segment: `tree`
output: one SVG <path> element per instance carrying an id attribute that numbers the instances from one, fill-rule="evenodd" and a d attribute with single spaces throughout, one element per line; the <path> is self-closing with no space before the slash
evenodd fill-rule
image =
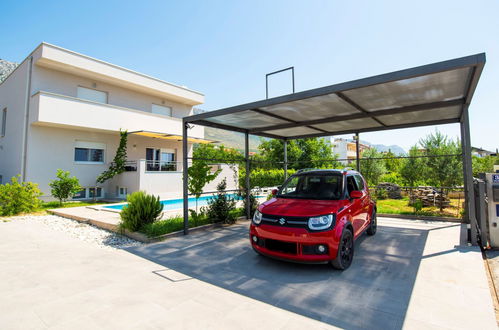
<path id="1" fill-rule="evenodd" d="M 402 177 L 403 182 L 408 186 L 413 187 L 421 181 L 423 177 L 423 172 L 425 167 L 423 158 L 408 158 L 404 159 L 400 168 L 400 173 Z M 413 146 L 409 151 L 409 157 L 418 157 L 423 155 L 422 151 L 420 151 L 417 146 Z"/>
<path id="2" fill-rule="evenodd" d="M 384 154 L 385 160 L 385 166 L 388 173 L 395 173 L 399 172 L 402 162 L 400 158 L 395 158 L 397 157 L 390 149 Z"/>
<path id="3" fill-rule="evenodd" d="M 472 165 L 473 175 L 474 177 L 478 177 L 479 173 L 489 173 L 493 172 L 493 166 L 495 165 L 499 165 L 499 156 L 486 156 L 484 157 L 472 156 Z"/>
<path id="4" fill-rule="evenodd" d="M 458 140 L 454 141 L 436 130 L 435 133 L 431 133 L 419 141 L 419 143 L 424 150 L 424 155 L 428 156 L 425 161 L 424 174 L 430 184 L 437 187 L 448 187 L 462 184 L 462 174 L 461 149 L 460 143 Z"/>
<path id="5" fill-rule="evenodd" d="M 382 159 L 375 159 L 377 158 L 381 158 L 384 156 L 374 148 L 368 148 L 362 152 L 360 164 L 360 171 L 366 180 L 368 184 L 372 186 L 377 185 L 381 176 L 386 172 L 385 163 Z"/>
<path id="6" fill-rule="evenodd" d="M 292 169 L 315 168 L 334 168 L 342 165 L 336 159 L 336 155 L 332 154 L 332 149 L 330 143 L 324 139 L 320 138 L 308 138 L 306 139 L 301 139 L 288 141 L 287 146 L 287 150 L 288 168 Z M 271 168 L 282 168 L 284 159 L 284 141 L 275 139 L 261 141 L 259 148 L 260 155 L 257 159 L 266 163 L 255 163 L 256 167 Z M 267 166 L 264 164 L 271 164 Z"/>
<path id="7" fill-rule="evenodd" d="M 110 166 L 108 170 L 104 171 L 102 174 L 97 177 L 96 182 L 101 184 L 119 174 L 125 172 L 125 167 L 127 159 L 127 154 L 126 150 L 127 146 L 127 140 L 128 134 L 126 130 L 122 132 L 120 129 L 120 142 L 115 155 L 113 162 Z"/>
<path id="8" fill-rule="evenodd" d="M 215 179 L 221 171 L 220 168 L 212 173 L 212 167 L 207 159 L 218 159 L 217 155 L 220 156 L 221 150 L 211 145 L 204 144 L 197 147 L 193 154 L 193 160 L 192 164 L 188 169 L 188 191 L 196 197 L 196 213 L 197 211 L 197 203 L 203 191 L 204 186 Z"/>
<path id="9" fill-rule="evenodd" d="M 51 188 L 51 192 L 54 197 L 58 198 L 61 205 L 68 199 L 74 196 L 77 192 L 81 191 L 82 187 L 80 186 L 79 181 L 75 176 L 70 177 L 70 171 L 63 171 L 62 169 L 58 169 L 56 175 L 57 179 L 50 182 L 49 185 Z"/>

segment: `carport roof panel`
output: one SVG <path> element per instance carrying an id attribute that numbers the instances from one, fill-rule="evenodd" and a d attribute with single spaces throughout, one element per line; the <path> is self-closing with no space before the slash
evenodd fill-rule
<path id="1" fill-rule="evenodd" d="M 275 138 L 289 139 L 352 133 L 457 122 L 460 120 L 463 108 L 469 105 L 485 62 L 485 53 L 469 56 L 357 80 L 328 86 L 227 108 L 203 113 L 184 118 L 184 122 L 204 125 Z"/>

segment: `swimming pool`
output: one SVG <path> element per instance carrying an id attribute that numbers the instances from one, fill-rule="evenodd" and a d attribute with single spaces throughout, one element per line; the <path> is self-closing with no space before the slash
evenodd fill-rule
<path id="1" fill-rule="evenodd" d="M 162 200 L 160 201 L 163 206 L 163 211 L 174 210 L 183 208 L 183 199 L 172 199 L 168 200 Z M 198 199 L 198 207 L 200 207 L 208 205 L 208 201 L 214 197 L 212 196 L 203 196 Z M 127 203 L 119 203 L 121 204 L 106 205 L 101 207 L 104 208 L 114 210 L 122 210 Z M 195 208 L 196 204 L 196 197 L 189 197 L 188 202 L 189 208 Z M 233 198 L 237 200 L 241 200 L 242 198 L 236 194 L 227 194 L 227 196 Z M 256 198 L 261 197 L 259 196 L 255 196 Z"/>

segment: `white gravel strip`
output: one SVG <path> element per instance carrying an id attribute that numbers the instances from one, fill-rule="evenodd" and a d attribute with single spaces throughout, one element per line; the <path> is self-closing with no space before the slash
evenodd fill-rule
<path id="1" fill-rule="evenodd" d="M 12 217 L 2 220 L 13 221 L 27 221 L 40 222 L 55 230 L 64 232 L 71 236 L 102 248 L 111 249 L 121 249 L 129 247 L 142 245 L 142 243 L 121 235 L 101 229 L 91 225 L 54 215 L 45 215 L 41 216 L 20 216 Z"/>

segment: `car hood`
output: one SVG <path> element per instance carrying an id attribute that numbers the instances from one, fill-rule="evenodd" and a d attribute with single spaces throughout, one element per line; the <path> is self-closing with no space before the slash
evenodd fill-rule
<path id="1" fill-rule="evenodd" d="M 345 202 L 341 200 L 322 200 L 300 199 L 276 198 L 272 198 L 272 199 L 264 203 L 258 208 L 261 213 L 273 215 L 305 217 L 328 214 L 333 213 L 337 213 L 339 208 L 343 207 Z"/>

